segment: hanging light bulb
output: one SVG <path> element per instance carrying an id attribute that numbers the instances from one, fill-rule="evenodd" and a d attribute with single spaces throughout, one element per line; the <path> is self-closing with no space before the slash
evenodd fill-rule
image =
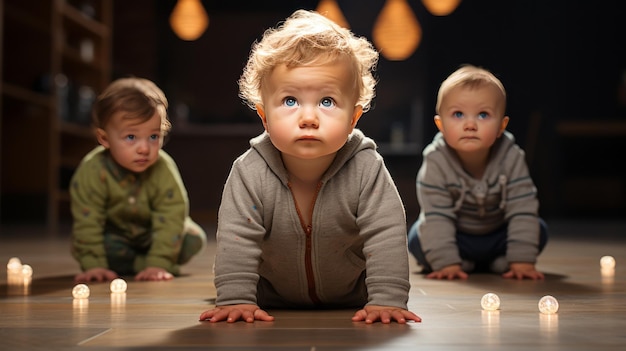
<path id="1" fill-rule="evenodd" d="M 170 24 L 173 30 L 181 40 L 192 41 L 198 39 L 204 32 L 208 26 L 209 20 L 207 13 L 199 0 L 178 0 L 176 5 L 174 8 L 170 17 Z"/>
<path id="2" fill-rule="evenodd" d="M 422 2 L 427 9 L 430 13 L 436 16 L 446 16 L 453 12 L 458 6 L 461 0 L 422 0 Z"/>
<path id="3" fill-rule="evenodd" d="M 406 0 L 387 0 L 375 23 L 373 30 L 373 39 L 374 43 L 384 57 L 388 59 L 397 61 L 406 59 L 411 56 L 418 46 L 421 40 L 422 34 L 421 27 L 415 15 Z"/>
<path id="4" fill-rule="evenodd" d="M 345 28 L 350 28 L 348 23 L 341 10 L 339 6 L 335 0 L 321 0 L 318 5 L 316 12 L 320 13 L 334 22 L 338 25 Z"/>

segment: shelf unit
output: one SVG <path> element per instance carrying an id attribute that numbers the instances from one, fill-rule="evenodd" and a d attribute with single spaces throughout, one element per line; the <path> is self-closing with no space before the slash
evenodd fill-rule
<path id="1" fill-rule="evenodd" d="M 0 221 L 44 220 L 51 231 L 56 230 L 63 209 L 69 208 L 68 184 L 71 175 L 83 156 L 97 144 L 90 127 L 90 109 L 94 98 L 110 82 L 111 68 L 111 42 L 112 2 L 108 0 L 0 0 L 0 16 L 2 24 L 0 37 Z"/>

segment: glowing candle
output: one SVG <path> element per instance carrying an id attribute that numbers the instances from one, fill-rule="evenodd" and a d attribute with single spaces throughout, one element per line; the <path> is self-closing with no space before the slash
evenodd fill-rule
<path id="1" fill-rule="evenodd" d="M 615 264 L 616 264 L 614 257 L 610 256 L 602 256 L 600 260 L 600 264 L 602 269 L 608 269 L 615 268 Z"/>
<path id="2" fill-rule="evenodd" d="M 7 272 L 10 274 L 15 274 L 20 273 L 20 272 L 22 268 L 22 264 L 21 260 L 17 257 L 14 257 L 10 258 L 7 264 Z"/>
<path id="3" fill-rule="evenodd" d="M 110 289 L 112 293 L 122 293 L 126 292 L 127 288 L 127 285 L 126 281 L 120 278 L 117 278 L 110 282 Z"/>
<path id="4" fill-rule="evenodd" d="M 491 311 L 495 311 L 499 309 L 500 305 L 500 301 L 499 296 L 493 293 L 486 293 L 481 299 L 481 306 L 484 310 Z"/>
<path id="5" fill-rule="evenodd" d="M 23 278 L 28 278 L 32 277 L 33 273 L 33 270 L 31 266 L 27 264 L 25 264 L 21 266 L 21 273 Z"/>
<path id="6" fill-rule="evenodd" d="M 553 314 L 557 312 L 559 308 L 559 304 L 556 298 L 552 296 L 548 295 L 546 295 L 539 300 L 538 305 L 539 311 L 544 314 Z"/>
<path id="7" fill-rule="evenodd" d="M 88 286 L 85 284 L 78 284 L 72 289 L 72 294 L 75 299 L 84 299 L 88 298 L 90 294 L 90 290 Z"/>

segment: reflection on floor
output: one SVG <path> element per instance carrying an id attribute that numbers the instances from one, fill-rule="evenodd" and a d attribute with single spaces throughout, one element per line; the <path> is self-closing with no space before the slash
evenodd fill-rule
<path id="1" fill-rule="evenodd" d="M 548 275 L 545 281 L 513 281 L 487 274 L 474 274 L 466 281 L 434 281 L 423 278 L 412 260 L 410 308 L 424 319 L 422 323 L 374 325 L 350 322 L 353 310 L 313 311 L 273 311 L 276 322 L 247 324 L 242 322 L 232 324 L 199 322 L 197 316 L 214 302 L 215 290 L 212 281 L 213 244 L 199 257 L 183 268 L 183 276 L 169 282 L 128 282 L 128 291 L 121 295 L 111 294 L 108 284 L 90 284 L 90 298 L 81 301 L 72 298 L 73 277 L 78 268 L 70 256 L 67 236 L 38 234 L 34 228 L 22 226 L 0 228 L 0 262 L 6 262 L 16 256 L 34 269 L 31 284 L 8 284 L 6 273 L 0 273 L 0 344 L 2 350 L 111 350 L 115 349 L 162 350 L 210 349 L 215 350 L 486 350 L 622 350 L 626 342 L 626 222 L 570 221 L 549 221 L 551 239 L 537 266 Z M 561 305 L 556 315 L 539 314 L 537 303 L 543 295 L 554 295 Z M 488 292 L 496 293 L 501 299 L 500 309 L 493 312 L 482 311 L 480 304 L 481 297 Z M 598 260 L 605 255 L 612 255 L 617 262 L 615 270 L 603 274 Z"/>

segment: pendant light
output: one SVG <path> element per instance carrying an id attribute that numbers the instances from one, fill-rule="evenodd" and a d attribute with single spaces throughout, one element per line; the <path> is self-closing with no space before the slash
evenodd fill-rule
<path id="1" fill-rule="evenodd" d="M 412 9 L 406 0 L 387 0 L 374 25 L 373 32 L 373 39 L 374 43 L 384 57 L 390 60 L 395 61 L 404 60 L 411 56 L 417 48 L 421 40 L 422 32 L 420 25 Z"/>
<path id="2" fill-rule="evenodd" d="M 421 0 L 426 9 L 432 14 L 436 16 L 446 16 L 453 12 L 457 8 L 461 1 L 462 0 Z"/>
<path id="3" fill-rule="evenodd" d="M 338 4 L 335 0 L 321 0 L 318 4 L 316 11 L 317 12 L 328 18 L 340 26 L 346 28 L 350 28 L 348 23 L 341 10 Z"/>
<path id="4" fill-rule="evenodd" d="M 205 31 L 209 23 L 209 18 L 200 0 L 177 0 L 177 3 L 174 8 L 170 17 L 170 24 L 173 30 L 180 39 L 187 41 L 193 41 L 199 38 Z"/>

